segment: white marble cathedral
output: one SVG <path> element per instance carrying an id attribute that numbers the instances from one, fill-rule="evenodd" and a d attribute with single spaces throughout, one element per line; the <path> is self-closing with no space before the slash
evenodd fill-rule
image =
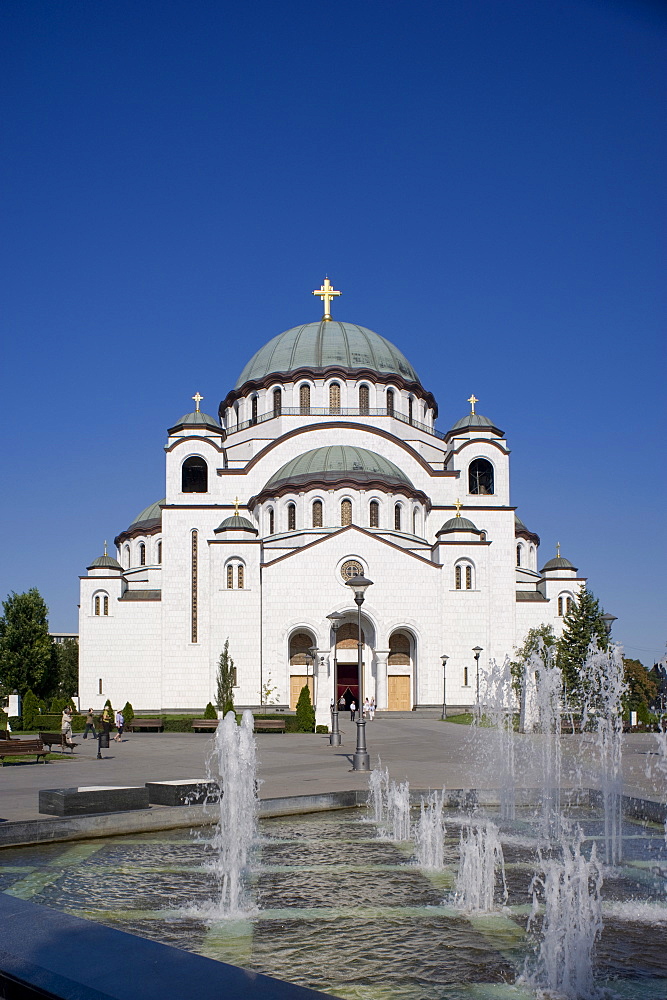
<path id="1" fill-rule="evenodd" d="M 333 661 L 337 652 L 338 690 L 348 701 L 357 694 L 357 609 L 346 579 L 360 570 L 374 582 L 366 593 L 362 621 L 364 692 L 383 710 L 419 710 L 443 705 L 443 654 L 447 655 L 447 702 L 450 710 L 476 703 L 475 647 L 481 648 L 479 668 L 512 652 L 530 627 L 549 622 L 559 634 L 564 613 L 584 582 L 573 565 L 559 555 L 538 570 L 539 537 L 520 521 L 510 500 L 509 450 L 502 430 L 475 410 L 476 397 L 469 397 L 470 411 L 443 434 L 435 429 L 438 404 L 399 349 L 368 328 L 331 319 L 331 303 L 340 294 L 327 280 L 315 293 L 325 303 L 323 320 L 294 327 L 273 338 L 254 354 L 219 407 L 217 419 L 197 407 L 170 427 L 166 447 L 166 497 L 147 506 L 115 540 L 118 555 L 95 558 L 80 583 L 80 695 L 82 706 L 131 702 L 135 710 L 200 712 L 215 695 L 217 662 L 227 636 L 236 671 L 236 706 L 293 705 L 304 682 L 313 690 L 318 722 L 327 723 L 334 690 Z M 335 637 L 327 618 L 334 611 L 344 615 Z"/>

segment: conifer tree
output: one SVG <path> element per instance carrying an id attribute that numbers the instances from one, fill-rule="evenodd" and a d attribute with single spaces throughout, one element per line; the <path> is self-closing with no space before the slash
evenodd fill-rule
<path id="1" fill-rule="evenodd" d="M 296 708 L 296 715 L 298 731 L 303 732 L 314 732 L 315 726 L 315 711 L 312 705 L 310 691 L 307 685 L 304 685 L 300 693 Z"/>
<path id="2" fill-rule="evenodd" d="M 597 598 L 585 586 L 564 618 L 564 627 L 562 635 L 558 642 L 557 662 L 563 674 L 563 682 L 566 689 L 575 698 L 582 693 L 580 674 L 591 642 L 595 642 L 600 649 L 608 649 L 609 641 L 602 615 L 604 613 Z"/>
<path id="3" fill-rule="evenodd" d="M 225 715 L 230 711 L 234 711 L 233 698 L 233 689 L 235 677 L 234 662 L 229 653 L 229 639 L 227 638 L 220 656 L 218 665 L 217 674 L 216 704 L 218 709 Z"/>

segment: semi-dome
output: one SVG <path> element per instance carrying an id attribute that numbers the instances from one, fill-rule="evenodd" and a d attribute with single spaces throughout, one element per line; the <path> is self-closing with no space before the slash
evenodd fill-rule
<path id="1" fill-rule="evenodd" d="M 335 367 L 347 369 L 370 369 L 380 374 L 397 375 L 409 382 L 419 383 L 419 377 L 400 350 L 382 336 L 363 326 L 331 320 L 325 320 L 293 327 L 276 336 L 257 351 L 244 368 L 236 384 L 237 389 L 250 380 L 259 380 L 270 374 L 285 373 L 304 367 L 319 370 Z"/>
<path id="2" fill-rule="evenodd" d="M 264 490 L 268 490 L 288 481 L 296 485 L 304 484 L 311 479 L 328 482 L 334 482 L 344 478 L 360 483 L 380 479 L 399 485 L 412 487 L 410 480 L 394 463 L 376 453 L 360 447 L 343 445 L 316 448 L 292 459 L 278 470 L 267 482 Z"/>
<path id="3" fill-rule="evenodd" d="M 162 514 L 161 505 L 166 504 L 166 497 L 161 500 L 153 503 L 140 512 L 130 525 L 128 531 L 136 530 L 139 527 L 151 528 L 161 523 L 161 518 Z"/>

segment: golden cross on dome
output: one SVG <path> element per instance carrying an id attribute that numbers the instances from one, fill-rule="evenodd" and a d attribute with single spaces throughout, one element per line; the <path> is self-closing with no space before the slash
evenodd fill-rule
<path id="1" fill-rule="evenodd" d="M 204 397 L 197 392 L 192 398 L 195 401 L 196 405 L 196 412 L 200 412 L 200 405 L 199 405 L 201 401 Z"/>
<path id="2" fill-rule="evenodd" d="M 233 516 L 239 516 L 239 500 L 238 495 L 235 499 L 235 515 Z"/>
<path id="3" fill-rule="evenodd" d="M 320 297 L 324 304 L 324 311 L 323 320 L 328 321 L 332 319 L 330 312 L 331 301 L 335 297 L 340 296 L 342 292 L 334 289 L 327 275 L 320 289 L 313 290 L 312 294 Z"/>
<path id="4" fill-rule="evenodd" d="M 454 500 L 454 506 L 457 508 L 456 517 L 460 517 L 460 509 L 462 506 L 462 502 L 458 498 L 455 502 Z"/>
<path id="5" fill-rule="evenodd" d="M 470 396 L 467 401 L 471 404 L 471 415 L 475 415 L 475 405 L 479 400 L 473 395 Z"/>
<path id="6" fill-rule="evenodd" d="M 556 549 L 557 547 L 557 558 L 560 558 L 560 542 L 557 542 Z"/>

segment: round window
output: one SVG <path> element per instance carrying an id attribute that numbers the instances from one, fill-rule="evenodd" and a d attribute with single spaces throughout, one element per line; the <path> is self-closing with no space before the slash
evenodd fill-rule
<path id="1" fill-rule="evenodd" d="M 340 569 L 341 575 L 344 580 L 348 580 L 357 575 L 363 575 L 363 567 L 357 560 L 349 560 L 344 562 Z"/>

